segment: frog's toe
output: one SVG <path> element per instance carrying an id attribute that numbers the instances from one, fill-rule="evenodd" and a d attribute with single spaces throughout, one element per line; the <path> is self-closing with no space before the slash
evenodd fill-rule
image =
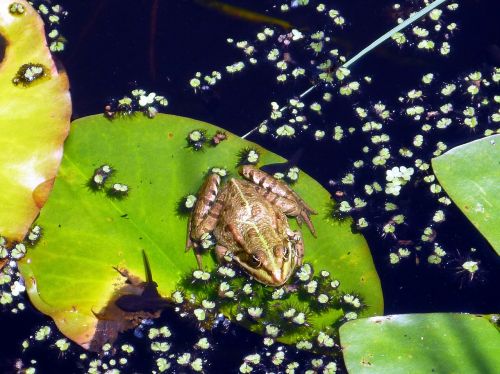
<path id="1" fill-rule="evenodd" d="M 187 252 L 193 248 L 194 248 L 194 244 L 190 238 L 188 237 L 186 241 L 185 250 L 185 252 Z"/>
<path id="2" fill-rule="evenodd" d="M 197 260 L 198 269 L 202 270 L 203 268 L 202 260 L 202 256 L 200 252 L 195 248 L 193 248 L 195 254 L 196 262 Z"/>
<path id="3" fill-rule="evenodd" d="M 306 204 L 304 200 L 303 200 L 297 195 L 296 194 L 296 199 L 304 212 L 309 215 L 317 215 L 317 212 Z"/>
<path id="4" fill-rule="evenodd" d="M 308 213 L 305 211 L 301 211 L 299 215 L 296 218 L 299 225 L 300 227 L 304 221 L 314 237 L 317 237 L 315 228 L 310 218 Z"/>

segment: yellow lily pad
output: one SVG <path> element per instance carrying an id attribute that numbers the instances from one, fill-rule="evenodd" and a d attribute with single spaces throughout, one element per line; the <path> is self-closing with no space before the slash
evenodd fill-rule
<path id="1" fill-rule="evenodd" d="M 0 62 L 0 176 L 0 234 L 12 242 L 22 240 L 47 199 L 63 154 L 63 143 L 69 130 L 71 111 L 71 103 L 67 76 L 56 67 L 46 43 L 43 22 L 35 10 L 24 0 L 2 1 L 0 5 L 0 48 L 5 45 L 3 58 Z"/>

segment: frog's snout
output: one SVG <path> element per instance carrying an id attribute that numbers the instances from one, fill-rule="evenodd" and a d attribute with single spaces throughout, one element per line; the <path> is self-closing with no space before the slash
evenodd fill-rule
<path id="1" fill-rule="evenodd" d="M 286 279 L 284 279 L 284 274 L 281 269 L 275 269 L 271 274 L 274 283 L 276 284 L 280 284 L 284 283 Z"/>

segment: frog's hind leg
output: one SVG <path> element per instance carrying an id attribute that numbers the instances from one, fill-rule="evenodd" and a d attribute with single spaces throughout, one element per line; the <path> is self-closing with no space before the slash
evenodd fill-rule
<path id="1" fill-rule="evenodd" d="M 272 204 L 280 208 L 285 215 L 295 217 L 300 226 L 304 221 L 313 235 L 316 236 L 316 232 L 310 218 L 310 215 L 318 214 L 312 209 L 285 183 L 252 166 L 246 165 L 241 168 L 241 174 L 247 179 L 255 184 L 258 192 Z"/>
<path id="2" fill-rule="evenodd" d="M 305 211 L 309 214 L 315 215 L 317 212 L 307 205 L 293 189 L 283 181 L 277 179 L 252 165 L 245 165 L 240 168 L 240 173 L 243 177 L 266 190 L 270 191 L 278 196 L 283 197 L 296 202 Z"/>
<path id="3" fill-rule="evenodd" d="M 188 235 L 186 248 L 188 249 L 192 247 L 195 243 L 200 240 L 203 234 L 210 232 L 215 228 L 222 206 L 222 202 L 218 199 L 220 182 L 220 176 L 216 174 L 211 174 L 201 187 L 198 193 L 196 202 L 188 224 Z"/>
<path id="4" fill-rule="evenodd" d="M 251 165 L 245 165 L 239 170 L 242 176 L 253 183 L 258 187 L 258 192 L 262 194 L 267 200 L 281 209 L 286 215 L 295 217 L 300 226 L 304 221 L 313 235 L 316 236 L 316 232 L 310 219 L 310 215 L 318 214 L 304 202 L 297 193 L 290 188 L 287 184 L 273 177 L 261 170 Z"/>
<path id="5" fill-rule="evenodd" d="M 312 222 L 309 215 L 312 214 L 317 214 L 308 211 L 301 205 L 297 201 L 286 198 L 264 189 L 260 187 L 257 187 L 259 192 L 272 204 L 278 207 L 284 214 L 288 216 L 295 217 L 300 227 L 304 221 L 315 238 L 316 236 L 316 232 Z"/>
<path id="6" fill-rule="evenodd" d="M 198 197 L 196 202 L 188 224 L 188 233 L 186 243 L 186 251 L 193 247 L 199 268 L 202 268 L 201 255 L 197 249 L 200 247 L 199 242 L 202 238 L 204 234 L 212 232 L 216 225 L 223 206 L 223 194 L 219 194 L 220 176 L 216 174 L 211 174 L 206 180 L 199 190 Z"/>

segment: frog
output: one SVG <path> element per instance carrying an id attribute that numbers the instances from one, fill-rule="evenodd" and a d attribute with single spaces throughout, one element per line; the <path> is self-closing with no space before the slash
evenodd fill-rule
<path id="1" fill-rule="evenodd" d="M 194 249 L 198 266 L 202 270 L 202 262 L 200 250 L 201 240 L 211 233 L 215 239 L 215 254 L 218 262 L 222 263 L 228 259 L 234 260 L 250 277 L 263 284 L 276 287 L 284 285 L 297 267 L 302 266 L 304 254 L 304 243 L 300 229 L 295 231 L 290 228 L 287 216 L 296 218 L 300 228 L 304 222 L 315 238 L 316 232 L 310 216 L 317 214 L 290 186 L 283 181 L 275 178 L 253 165 L 242 165 L 238 171 L 243 179 L 231 178 L 222 186 L 220 175 L 213 173 L 209 174 L 200 188 L 188 224 L 186 251 Z"/>

